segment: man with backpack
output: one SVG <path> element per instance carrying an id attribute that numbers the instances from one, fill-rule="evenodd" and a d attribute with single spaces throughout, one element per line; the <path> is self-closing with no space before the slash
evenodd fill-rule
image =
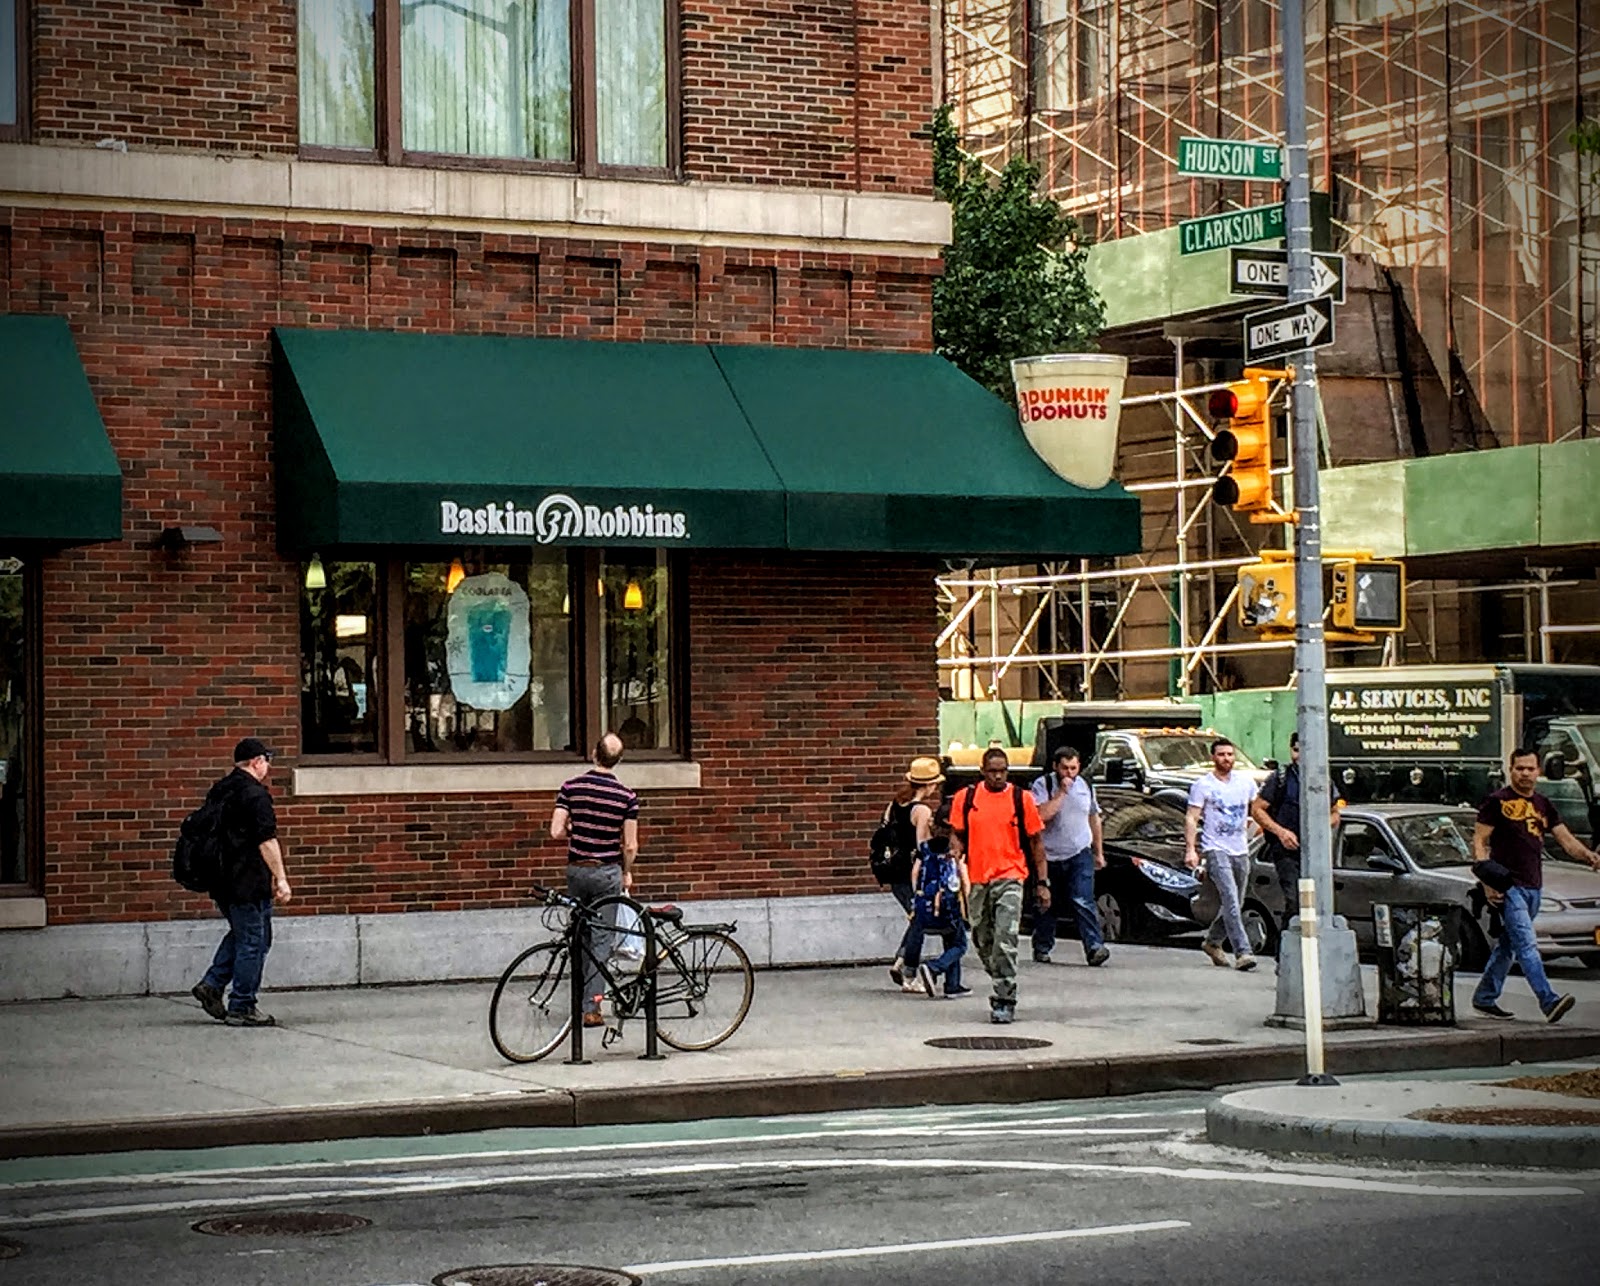
<path id="1" fill-rule="evenodd" d="M 1280 930 L 1287 930 L 1290 920 L 1298 914 L 1299 906 L 1298 882 L 1301 877 L 1301 859 L 1299 841 L 1301 792 L 1298 731 L 1291 734 L 1289 743 L 1291 762 L 1267 780 L 1251 805 L 1251 816 L 1264 835 L 1263 857 L 1274 864 L 1283 898 L 1283 905 Z M 1329 823 L 1337 828 L 1342 801 L 1337 785 L 1332 785 L 1333 809 Z"/>
<path id="2" fill-rule="evenodd" d="M 1041 838 L 1043 825 L 1032 796 L 1008 780 L 1009 761 L 1003 750 L 991 747 L 982 757 L 982 784 L 969 787 L 952 797 L 950 824 L 966 858 L 971 887 L 972 940 L 992 981 L 991 1023 L 1009 1024 L 1014 1021 L 1016 1005 L 1016 964 L 1023 897 L 1031 866 L 1038 908 L 1047 913 L 1051 905 L 1045 850 Z"/>
<path id="3" fill-rule="evenodd" d="M 245 737 L 235 746 L 233 771 L 212 786 L 197 816 L 203 815 L 205 835 L 199 838 L 198 847 L 215 852 L 217 869 L 209 892 L 230 925 L 207 973 L 191 991 L 207 1014 L 231 1026 L 274 1027 L 275 1019 L 257 1008 L 257 994 L 272 941 L 271 918 L 275 901 L 288 904 L 292 896 L 278 839 L 274 805 L 266 785 L 274 752 L 256 737 Z M 194 828 L 185 823 L 186 834 Z M 224 993 L 231 989 L 224 1006 Z"/>
<path id="4" fill-rule="evenodd" d="M 1054 906 L 1071 909 L 1087 963 L 1094 968 L 1103 965 L 1111 955 L 1104 944 L 1094 889 L 1095 871 L 1105 866 L 1100 811 L 1092 785 L 1081 774 L 1081 756 L 1074 747 L 1063 745 L 1053 754 L 1050 771 L 1034 781 L 1029 789 L 1044 826 L 1043 839 Z M 1056 916 L 1050 912 L 1036 911 L 1032 935 L 1033 957 L 1036 963 L 1049 963 L 1056 939 Z"/>

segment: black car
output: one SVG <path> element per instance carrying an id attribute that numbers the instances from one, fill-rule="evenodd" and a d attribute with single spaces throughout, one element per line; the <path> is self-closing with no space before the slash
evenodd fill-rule
<path id="1" fill-rule="evenodd" d="M 1154 941 L 1204 928 L 1191 917 L 1191 902 L 1200 884 L 1184 865 L 1183 801 L 1174 806 L 1166 792 L 1152 797 L 1132 788 L 1095 788 L 1101 811 L 1106 866 L 1095 873 L 1095 893 L 1102 931 L 1107 942 Z M 1056 906 L 1058 933 L 1076 937 L 1076 922 L 1069 906 Z"/>

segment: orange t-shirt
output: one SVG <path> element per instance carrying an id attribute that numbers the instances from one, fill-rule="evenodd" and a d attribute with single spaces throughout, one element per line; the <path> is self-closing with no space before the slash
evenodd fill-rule
<path id="1" fill-rule="evenodd" d="M 1019 839 L 1016 821 L 1016 808 L 1012 793 L 1020 788 L 1010 784 L 1005 791 L 995 792 L 980 784 L 959 793 L 951 806 L 951 829 L 966 832 L 966 855 L 971 883 L 983 884 L 1003 879 L 1028 880 L 1030 860 Z M 1038 835 L 1044 827 L 1030 792 L 1021 791 L 1024 828 L 1029 836 Z"/>

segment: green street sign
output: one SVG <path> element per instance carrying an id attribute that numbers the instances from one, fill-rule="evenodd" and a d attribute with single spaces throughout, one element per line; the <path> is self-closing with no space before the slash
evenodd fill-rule
<path id="1" fill-rule="evenodd" d="M 1284 206 L 1282 202 L 1188 220 L 1179 223 L 1180 253 L 1186 255 L 1284 237 L 1286 236 Z"/>
<path id="2" fill-rule="evenodd" d="M 1268 181 L 1279 181 L 1283 178 L 1282 165 L 1282 149 L 1278 143 L 1257 143 L 1190 137 L 1184 137 L 1179 140 L 1178 159 L 1179 176 L 1192 177 Z"/>

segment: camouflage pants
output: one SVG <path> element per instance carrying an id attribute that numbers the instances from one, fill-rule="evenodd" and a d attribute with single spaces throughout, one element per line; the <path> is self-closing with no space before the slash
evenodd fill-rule
<path id="1" fill-rule="evenodd" d="M 993 1000 L 1015 1004 L 1017 991 L 1016 982 L 1020 921 L 1023 902 L 1023 883 L 1014 879 L 1001 879 L 985 884 L 972 884 L 971 892 L 972 939 L 981 960 L 993 983 Z"/>

